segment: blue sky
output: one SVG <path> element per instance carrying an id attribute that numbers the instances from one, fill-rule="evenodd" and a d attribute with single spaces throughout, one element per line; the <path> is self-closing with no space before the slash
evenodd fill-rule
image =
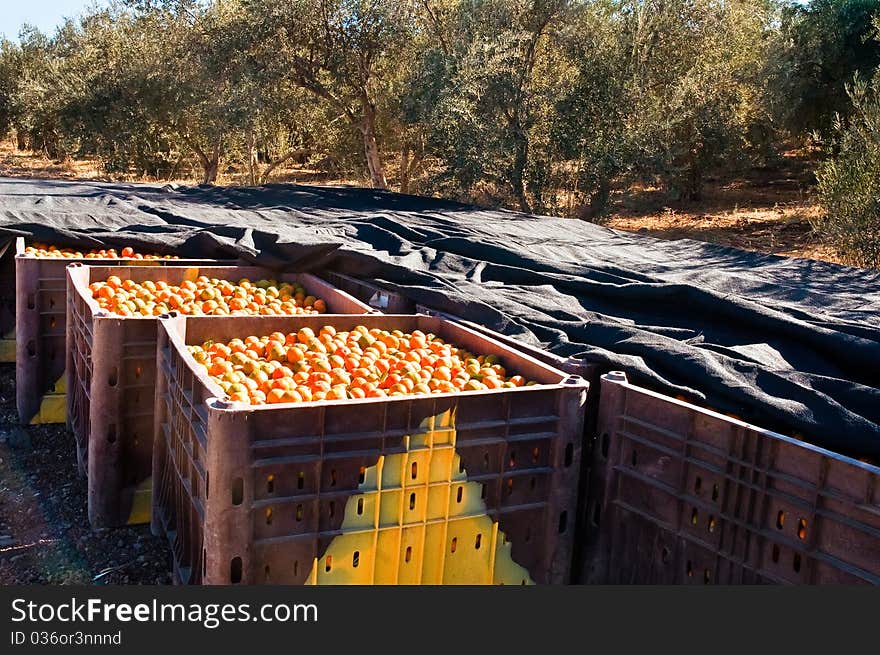
<path id="1" fill-rule="evenodd" d="M 17 40 L 20 27 L 24 23 L 34 24 L 44 32 L 51 34 L 63 21 L 64 17 L 76 17 L 86 8 L 95 4 L 95 0 L 0 0 L 0 35 L 4 35 L 11 40 Z"/>

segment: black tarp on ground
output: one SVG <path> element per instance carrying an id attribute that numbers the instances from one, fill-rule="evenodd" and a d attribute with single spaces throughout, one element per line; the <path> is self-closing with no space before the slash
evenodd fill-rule
<path id="1" fill-rule="evenodd" d="M 189 256 L 216 257 L 238 256 L 269 266 L 300 270 L 323 267 L 376 280 L 422 303 L 463 316 L 561 355 L 582 357 L 628 372 L 632 381 L 738 415 L 751 422 L 848 454 L 880 458 L 880 273 L 812 261 L 769 256 L 687 240 L 665 241 L 603 228 L 578 221 L 481 210 L 451 202 L 361 189 L 281 185 L 258 188 L 205 188 L 8 179 L 0 178 L 0 236 L 28 235 L 52 243 L 86 246 L 114 242 Z"/>

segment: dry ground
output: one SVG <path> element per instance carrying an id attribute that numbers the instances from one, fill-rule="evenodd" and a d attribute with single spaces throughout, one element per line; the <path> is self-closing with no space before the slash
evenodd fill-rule
<path id="1" fill-rule="evenodd" d="M 817 237 L 810 226 L 809 219 L 818 215 L 819 209 L 811 198 L 812 163 L 803 152 L 788 152 L 779 165 L 771 169 L 753 169 L 734 177 L 708 180 L 702 201 L 694 202 L 670 202 L 659 188 L 639 185 L 615 191 L 612 212 L 606 224 L 618 229 L 643 233 L 656 237 L 671 239 L 688 238 L 784 256 L 803 257 L 841 263 L 832 247 Z M 96 160 L 52 162 L 41 155 L 16 151 L 11 142 L 0 142 L 0 176 L 23 176 L 45 178 L 109 180 Z M 273 180 L 328 184 L 359 182 L 350 180 L 331 179 L 317 171 L 300 169 L 280 170 Z M 220 183 L 235 184 L 242 181 L 242 175 L 227 174 L 221 176 Z M 183 183 L 193 183 L 193 180 L 177 180 Z"/>
<path id="2" fill-rule="evenodd" d="M 753 169 L 735 177 L 710 180 L 700 201 L 669 202 L 659 188 L 637 186 L 615 193 L 612 215 L 607 225 L 619 229 L 644 233 L 655 237 L 671 239 L 687 238 L 784 256 L 809 258 L 842 263 L 830 245 L 822 241 L 814 232 L 809 221 L 819 216 L 819 208 L 811 197 L 813 180 L 811 163 L 800 153 L 787 153 L 780 166 L 773 169 Z"/>
<path id="3" fill-rule="evenodd" d="M 134 526 L 111 530 L 93 530 L 89 527 L 86 508 L 87 484 L 77 469 L 73 436 L 64 425 L 20 426 L 15 407 L 15 364 L 0 364 L 0 585 L 27 584 L 170 584 L 171 557 L 165 540 L 152 536 L 148 525 Z"/>

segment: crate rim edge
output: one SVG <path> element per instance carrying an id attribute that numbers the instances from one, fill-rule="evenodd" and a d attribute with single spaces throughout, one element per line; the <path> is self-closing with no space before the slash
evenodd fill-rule
<path id="1" fill-rule="evenodd" d="M 561 367 L 582 368 L 592 366 L 593 362 L 574 356 L 563 356 L 530 344 L 525 343 L 520 341 L 513 336 L 504 334 L 503 337 L 512 341 L 516 342 L 516 348 L 529 355 L 533 352 L 540 352 L 541 356 L 553 361 L 555 367 L 565 370 Z M 449 320 L 473 329 L 473 326 L 482 327 L 472 321 L 452 313 L 432 309 L 426 305 L 416 303 L 417 313 Z"/>
<path id="2" fill-rule="evenodd" d="M 82 264 L 96 266 L 111 266 L 115 265 L 125 266 L 132 262 L 180 262 L 184 264 L 191 262 L 203 262 L 209 260 L 215 262 L 217 266 L 230 265 L 241 265 L 241 258 L 231 257 L 225 258 L 203 257 L 186 257 L 168 258 L 164 255 L 155 259 L 148 259 L 132 257 L 98 258 L 89 258 L 83 257 L 79 258 L 69 257 L 60 258 L 50 257 L 40 257 L 25 253 L 26 245 L 25 237 L 19 236 L 14 240 L 15 248 L 14 257 L 28 260 L 49 261 L 66 261 L 70 265 Z M 122 262 L 117 265 L 112 262 Z"/>
<path id="3" fill-rule="evenodd" d="M 96 264 L 86 260 L 75 260 L 67 265 L 67 275 L 78 294 L 86 303 L 91 310 L 93 319 L 144 320 L 156 320 L 160 316 L 148 316 L 138 315 L 124 316 L 110 312 L 100 307 L 88 290 L 88 286 L 76 275 L 71 275 L 70 269 L 77 270 L 89 268 L 128 268 L 125 264 L 118 265 L 102 263 Z M 297 273 L 280 271 L 276 274 L 280 276 L 307 276 L 313 278 L 319 282 L 331 286 L 335 292 L 345 297 L 354 304 L 361 305 L 365 310 L 364 315 L 380 313 L 377 309 L 373 308 L 340 289 L 328 283 L 317 275 L 307 272 Z M 201 266 L 197 268 L 212 268 L 235 267 L 241 265 L 232 263 L 225 265 L 221 264 L 214 266 Z M 199 315 L 200 318 L 225 318 L 229 315 L 219 316 Z M 254 266 L 254 268 L 265 268 L 267 267 Z M 328 312 L 322 315 L 334 315 Z M 169 260 L 173 261 L 187 261 L 185 260 Z M 185 266 L 174 268 L 186 268 Z M 142 268 L 135 266 L 131 268 Z"/>
<path id="4" fill-rule="evenodd" d="M 407 395 L 395 397 L 310 401 L 306 402 L 254 405 L 225 400 L 224 392 L 204 369 L 192 356 L 185 341 L 177 331 L 165 327 L 166 324 L 189 319 L 186 315 L 171 312 L 157 317 L 171 343 L 179 352 L 193 374 L 214 396 L 205 399 L 205 404 L 211 411 L 226 412 L 244 412 L 282 409 L 386 403 L 393 401 L 399 402 L 421 397 L 421 395 Z M 472 397 L 477 394 L 490 397 L 501 393 L 522 392 L 533 392 L 546 389 L 579 388 L 589 393 L 590 383 L 580 376 L 566 373 L 532 358 L 524 353 L 517 352 L 516 355 L 525 358 L 546 371 L 560 378 L 556 383 L 540 383 L 526 387 L 481 390 L 468 392 L 464 391 L 423 395 L 429 398 L 456 398 L 465 395 Z M 429 318 L 439 318 L 421 314 L 402 315 L 372 314 L 386 318 L 405 318 L 412 319 L 421 316 Z M 459 324 L 458 327 L 506 348 L 503 344 Z M 321 314 L 322 317 L 342 317 L 351 318 L 357 315 Z M 297 319 L 296 315 L 284 318 Z M 213 318 L 200 316 L 195 318 Z"/>
<path id="5" fill-rule="evenodd" d="M 611 383 L 636 392 L 666 401 L 672 404 L 745 428 L 755 431 L 765 436 L 783 441 L 789 444 L 804 448 L 823 456 L 839 460 L 858 467 L 872 474 L 880 475 L 880 467 L 802 440 L 782 434 L 722 413 L 674 398 L 629 382 L 625 372 L 619 371 L 611 371 L 601 376 L 601 383 Z"/>

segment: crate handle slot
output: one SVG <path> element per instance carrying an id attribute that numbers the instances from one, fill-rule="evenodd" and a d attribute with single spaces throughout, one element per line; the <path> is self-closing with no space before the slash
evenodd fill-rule
<path id="1" fill-rule="evenodd" d="M 239 477 L 233 480 L 231 488 L 231 498 L 233 506 L 240 506 L 243 501 L 243 478 Z"/>
<path id="2" fill-rule="evenodd" d="M 230 583 L 235 584 L 241 583 L 242 577 L 242 561 L 241 557 L 236 557 L 231 560 L 230 565 Z"/>
<path id="3" fill-rule="evenodd" d="M 567 510 L 563 510 L 560 514 L 559 519 L 558 534 L 562 534 L 566 531 L 567 525 Z"/>

